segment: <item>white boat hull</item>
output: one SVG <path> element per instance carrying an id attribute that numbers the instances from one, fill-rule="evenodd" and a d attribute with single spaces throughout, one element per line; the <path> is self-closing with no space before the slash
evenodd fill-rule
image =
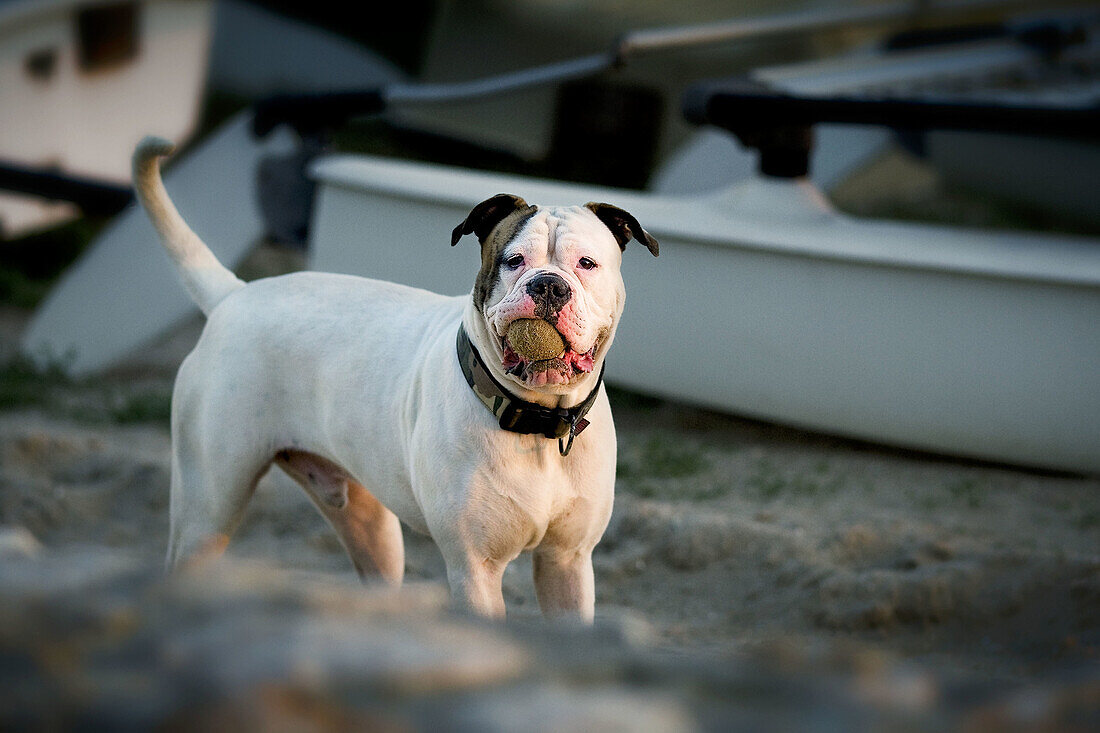
<path id="1" fill-rule="evenodd" d="M 144 210 L 134 203 L 116 217 L 65 274 L 37 310 L 22 337 L 21 351 L 41 365 L 63 368 L 70 376 L 81 377 L 103 370 L 197 312 L 196 306 L 186 293 Z M 207 137 L 203 145 L 165 170 L 165 187 L 187 222 L 227 267 L 236 267 L 265 235 L 265 223 L 254 190 L 261 162 L 268 156 L 286 155 L 294 150 L 293 134 L 283 129 L 263 140 L 256 140 L 250 132 L 251 116 L 241 112 Z"/>
<path id="2" fill-rule="evenodd" d="M 0 9 L 0 156 L 5 162 L 110 183 L 129 185 L 129 156 L 140 138 L 152 133 L 183 144 L 198 124 L 207 69 L 212 7 L 210 0 L 144 0 L 135 6 L 132 56 L 98 62 L 83 62 L 76 17 L 83 11 L 126 6 L 65 0 L 5 3 Z M 5 236 L 14 236 L 74 216 L 75 207 L 12 193 L 0 193 L 0 226 Z M 126 39 L 110 36 L 112 44 L 124 44 Z M 119 28 L 99 32 L 122 33 Z"/>
<path id="3" fill-rule="evenodd" d="M 659 261 L 627 249 L 623 265 L 629 300 L 606 370 L 612 384 L 747 416 L 897 446 L 1041 468 L 1086 472 L 1100 471 L 1100 242 L 1078 238 L 1001 233 L 857 220 L 836 214 L 809 185 L 758 180 L 707 196 L 677 198 L 361 157 L 338 157 L 323 161 L 313 169 L 320 184 L 311 244 L 312 268 L 389 279 L 452 294 L 467 292 L 479 262 L 474 253 L 449 251 L 448 234 L 476 202 L 507 191 L 537 203 L 556 204 L 603 200 L 630 210 L 662 244 Z"/>

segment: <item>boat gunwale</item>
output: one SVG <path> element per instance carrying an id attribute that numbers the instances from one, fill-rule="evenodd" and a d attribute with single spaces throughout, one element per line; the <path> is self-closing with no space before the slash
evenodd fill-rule
<path id="1" fill-rule="evenodd" d="M 574 200 L 606 200 L 633 212 L 657 239 L 724 249 L 746 250 L 780 256 L 815 259 L 858 266 L 913 270 L 1100 290 L 1100 240 L 1082 235 L 990 229 L 859 218 L 826 208 L 801 212 L 803 231 L 812 225 L 816 232 L 810 238 L 834 240 L 847 233 L 853 236 L 840 249 L 807 240 L 806 234 L 793 235 L 793 223 L 730 208 L 743 183 L 701 195 L 669 196 L 639 191 L 358 154 L 337 153 L 316 160 L 309 168 L 310 178 L 322 184 L 354 191 L 368 191 L 394 198 L 467 210 L 491 194 L 506 191 L 523 195 L 523 191 L 575 191 Z M 923 242 L 920 251 L 886 250 L 856 241 L 880 228 L 883 235 L 922 235 L 926 239 L 949 235 L 969 244 L 968 252 Z M 484 188 L 449 185 L 457 177 L 484 184 Z M 717 228 L 739 227 L 735 234 L 719 234 Z M 829 237 L 820 236 L 823 227 L 838 227 Z M 775 185 L 771 181 L 756 179 L 752 184 Z M 990 259 L 1005 253 L 1017 256 L 1007 259 Z M 1044 261 L 1038 261 L 1035 249 L 1042 250 Z"/>

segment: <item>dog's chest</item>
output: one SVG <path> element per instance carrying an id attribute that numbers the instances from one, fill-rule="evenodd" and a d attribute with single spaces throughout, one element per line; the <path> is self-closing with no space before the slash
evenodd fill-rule
<path id="1" fill-rule="evenodd" d="M 579 503 L 594 499 L 591 495 L 598 487 L 583 479 L 586 473 L 582 468 L 583 457 L 579 456 L 561 457 L 556 441 L 533 435 L 519 435 L 508 433 L 502 435 L 494 460 L 485 467 L 493 495 L 520 509 L 525 517 L 538 528 L 538 535 L 544 533 L 547 527 L 571 512 Z"/>
<path id="2" fill-rule="evenodd" d="M 568 489 L 572 485 L 569 458 L 561 456 L 557 441 L 538 435 L 519 434 L 501 430 L 494 435 L 494 446 L 488 468 L 501 486 L 516 486 L 545 497 Z"/>

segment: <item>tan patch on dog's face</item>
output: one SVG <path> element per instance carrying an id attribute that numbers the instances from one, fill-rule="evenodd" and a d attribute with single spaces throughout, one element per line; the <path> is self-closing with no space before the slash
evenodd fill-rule
<path id="1" fill-rule="evenodd" d="M 476 280 L 473 293 L 474 303 L 479 311 L 483 310 L 487 300 L 499 281 L 499 275 L 502 259 L 507 246 L 516 239 L 519 233 L 528 223 L 538 210 L 538 207 L 529 205 L 525 208 L 518 209 L 507 216 L 498 224 L 482 244 L 481 248 L 482 264 Z"/>

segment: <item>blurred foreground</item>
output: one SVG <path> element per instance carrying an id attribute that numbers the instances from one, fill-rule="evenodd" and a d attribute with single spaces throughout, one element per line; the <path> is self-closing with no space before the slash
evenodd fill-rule
<path id="1" fill-rule="evenodd" d="M 1080 675 L 1021 689 L 942 681 L 925 671 L 864 650 L 780 650 L 735 656 L 654 652 L 643 627 L 623 620 L 601 622 L 594 631 L 530 623 L 495 626 L 447 613 L 441 589 L 417 583 L 401 592 L 365 591 L 351 583 L 236 561 L 168 581 L 146 563 L 100 548 L 69 548 L 37 552 L 10 531 L 0 536 L 6 560 L 0 566 L 0 587 L 3 591 L 0 723 L 5 729 L 370 730 L 769 730 L 943 729 L 998 730 L 1024 725 L 1050 729 L 1095 724 L 1096 679 Z"/>
<path id="2" fill-rule="evenodd" d="M 1100 479 L 1019 470 L 891 451 L 769 426 L 613 390 L 620 446 L 616 512 L 596 555 L 598 625 L 594 631 L 543 623 L 537 614 L 527 557 L 515 561 L 504 576 L 510 623 L 496 626 L 452 614 L 447 608 L 443 562 L 429 539 L 407 534 L 407 589 L 399 595 L 360 587 L 334 534 L 298 488 L 275 470 L 263 480 L 223 563 L 181 578 L 167 580 L 160 571 L 168 526 L 169 440 L 166 417 L 173 373 L 202 326 L 197 319 L 102 378 L 78 383 L 6 367 L 0 417 L 0 728 L 132 727 L 350 729 L 563 730 L 601 728 L 637 730 L 744 729 L 1083 730 L 1100 726 Z M 0 357 L 8 361 L 28 312 L 8 306 L 0 314 Z M 288 265 L 254 260 L 260 272 Z"/>

